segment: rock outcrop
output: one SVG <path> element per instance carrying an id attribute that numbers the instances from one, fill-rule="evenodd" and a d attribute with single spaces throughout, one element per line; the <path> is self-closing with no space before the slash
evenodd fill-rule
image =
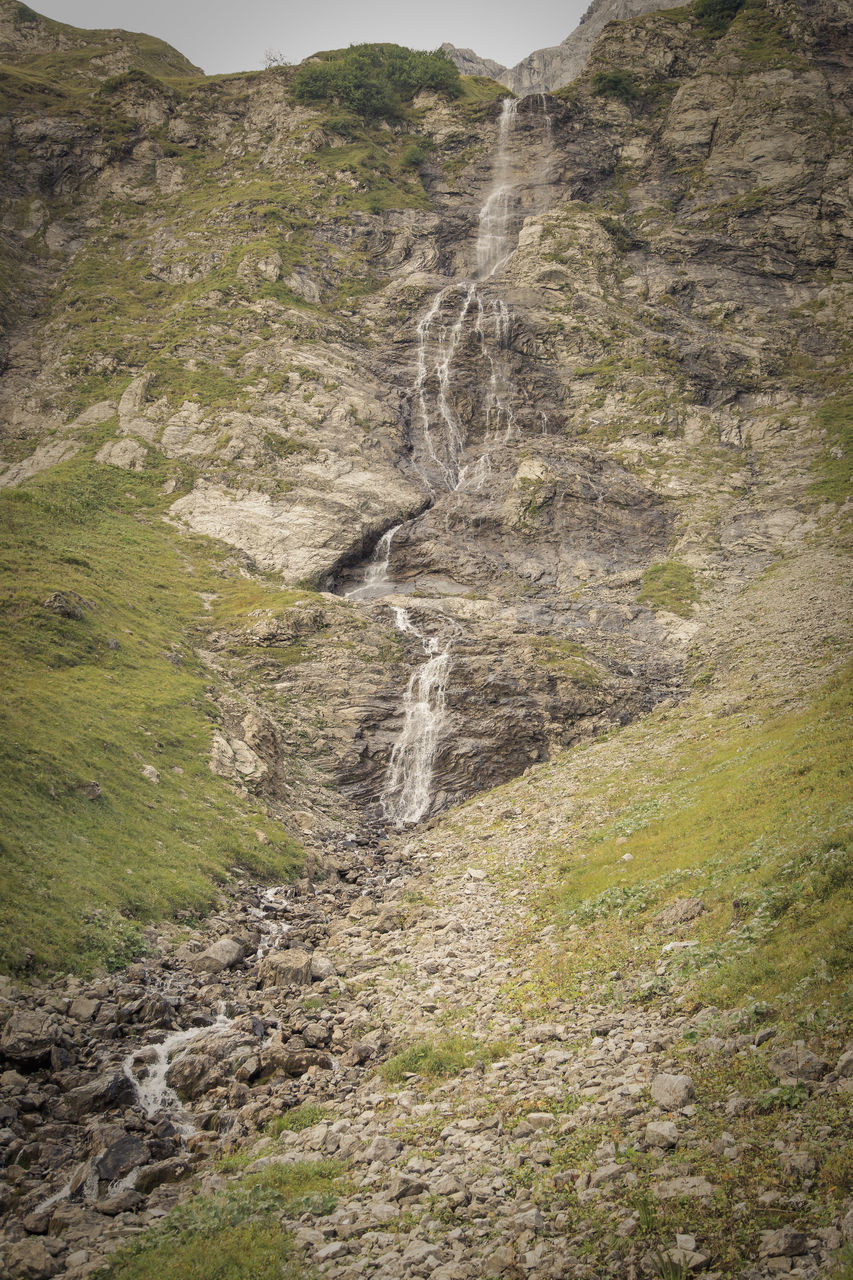
<path id="1" fill-rule="evenodd" d="M 539 93 L 550 93 L 571 83 L 583 72 L 596 38 L 608 23 L 633 18 L 648 13 L 681 6 L 681 0 L 593 0 L 576 27 L 560 44 L 535 50 L 509 69 L 489 59 L 480 58 L 472 49 L 462 49 L 446 43 L 440 46 L 464 75 L 488 77 L 504 85 L 520 96 Z"/>

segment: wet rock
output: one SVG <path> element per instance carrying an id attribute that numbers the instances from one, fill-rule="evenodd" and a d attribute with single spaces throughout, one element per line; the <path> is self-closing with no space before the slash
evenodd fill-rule
<path id="1" fill-rule="evenodd" d="M 130 1188 L 124 1188 L 95 1201 L 94 1209 L 105 1216 L 115 1216 L 122 1213 L 129 1213 L 137 1211 L 144 1204 L 144 1197 L 138 1192 Z"/>
<path id="2" fill-rule="evenodd" d="M 692 1079 L 686 1075 L 674 1075 L 667 1073 L 659 1073 L 653 1080 L 651 1086 L 651 1096 L 656 1103 L 666 1110 L 674 1110 L 682 1108 L 694 1098 L 695 1092 Z"/>
<path id="3" fill-rule="evenodd" d="M 149 1158 L 148 1150 L 144 1142 L 134 1135 L 127 1134 L 111 1143 L 94 1164 L 99 1177 L 107 1181 L 113 1181 L 125 1175 L 135 1168 L 146 1163 Z"/>
<path id="4" fill-rule="evenodd" d="M 185 1156 L 176 1156 L 146 1166 L 140 1169 L 136 1177 L 134 1189 L 142 1195 L 147 1195 L 157 1187 L 165 1183 L 173 1183 L 184 1179 L 191 1171 L 193 1161 Z"/>
<path id="5" fill-rule="evenodd" d="M 64 1108 L 70 1118 L 78 1120 L 87 1114 L 125 1106 L 135 1100 L 135 1090 L 133 1084 L 122 1069 L 114 1069 L 91 1081 L 70 1091 L 64 1098 Z"/>

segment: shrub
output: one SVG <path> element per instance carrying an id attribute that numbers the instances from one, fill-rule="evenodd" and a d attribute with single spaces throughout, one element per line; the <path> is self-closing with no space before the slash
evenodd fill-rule
<path id="1" fill-rule="evenodd" d="M 427 150 L 420 144 L 415 143 L 408 147 L 404 153 L 402 158 L 402 162 L 405 168 L 419 170 L 425 163 L 427 159 Z"/>
<path id="2" fill-rule="evenodd" d="M 630 73 L 620 69 L 615 69 L 611 71 L 603 71 L 595 73 L 592 79 L 592 91 L 594 95 L 612 97 L 628 105 L 639 96 L 639 90 Z"/>
<path id="3" fill-rule="evenodd" d="M 696 0 L 694 7 L 694 14 L 708 34 L 719 36 L 725 32 L 736 14 L 743 6 L 745 0 Z"/>
<path id="4" fill-rule="evenodd" d="M 426 52 L 416 51 L 393 44 L 363 44 L 321 55 L 300 66 L 294 79 L 293 94 L 299 102 L 334 101 L 367 119 L 379 118 L 396 119 L 402 114 L 403 104 L 411 101 L 420 90 L 431 89 L 456 98 L 462 93 L 461 78 L 458 70 L 442 51 Z"/>

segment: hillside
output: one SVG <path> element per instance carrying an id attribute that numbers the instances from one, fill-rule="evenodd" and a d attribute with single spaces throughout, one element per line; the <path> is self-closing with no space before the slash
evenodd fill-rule
<path id="1" fill-rule="evenodd" d="M 853 1244 L 849 664 L 851 147 L 849 13 L 840 5 L 775 0 L 669 9 L 606 26 L 571 86 L 514 100 L 485 76 L 460 77 L 445 58 L 384 45 L 325 51 L 303 65 L 210 79 L 153 37 L 71 29 L 0 0 L 3 108 L 0 646 L 4 668 L 0 1083 L 0 1263 L 12 1277 L 295 1276 L 476 1278 L 845 1276 Z"/>

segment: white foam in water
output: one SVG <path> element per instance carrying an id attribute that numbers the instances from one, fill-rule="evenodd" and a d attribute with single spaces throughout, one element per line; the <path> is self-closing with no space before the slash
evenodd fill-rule
<path id="1" fill-rule="evenodd" d="M 167 1084 L 166 1077 L 171 1062 L 194 1040 L 206 1033 L 217 1030 L 225 1030 L 233 1021 L 221 1012 L 212 1025 L 192 1028 L 174 1032 L 159 1044 L 149 1046 L 144 1050 L 135 1050 L 125 1060 L 122 1068 L 134 1087 L 138 1102 L 149 1118 L 162 1113 L 168 1116 L 184 1136 L 195 1131 L 192 1122 L 174 1090 Z M 151 1056 L 145 1076 L 141 1079 L 134 1073 L 133 1064 L 142 1051 Z"/>
<path id="2" fill-rule="evenodd" d="M 397 525 L 385 532 L 378 541 L 373 556 L 365 568 L 364 580 L 360 586 L 345 593 L 345 599 L 369 599 L 384 593 L 385 589 L 391 585 L 388 576 L 392 541 L 401 526 Z"/>
<path id="3" fill-rule="evenodd" d="M 387 817 L 397 825 L 408 825 L 419 821 L 428 811 L 432 796 L 431 788 L 434 762 L 445 721 L 445 691 L 451 667 L 449 646 L 442 651 L 437 637 L 427 637 L 412 621 L 406 609 L 392 605 L 397 627 L 402 632 L 413 635 L 421 642 L 428 660 L 411 675 L 403 700 L 404 725 L 399 738 L 393 749 L 383 789 L 383 806 Z"/>

